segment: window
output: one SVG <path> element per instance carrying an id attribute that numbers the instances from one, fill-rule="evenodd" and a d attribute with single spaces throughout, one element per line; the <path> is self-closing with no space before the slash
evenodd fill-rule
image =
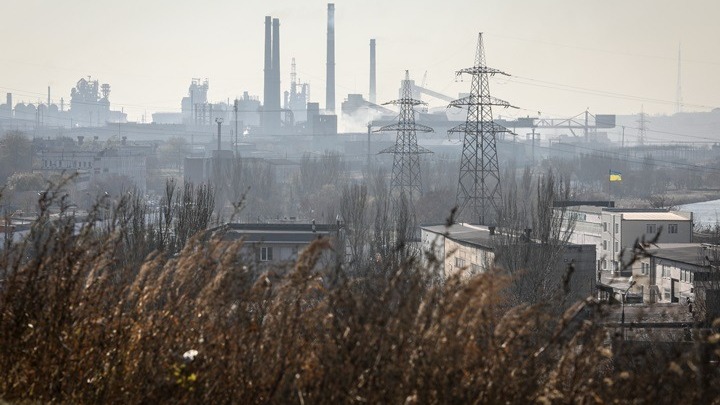
<path id="1" fill-rule="evenodd" d="M 461 258 L 457 257 L 455 259 L 455 266 L 460 268 L 465 266 L 465 260 Z"/>
<path id="2" fill-rule="evenodd" d="M 615 246 L 615 250 L 616 252 L 620 250 L 619 247 L 619 241 L 615 241 L 614 244 Z"/>
<path id="3" fill-rule="evenodd" d="M 263 261 L 272 261 L 273 257 L 273 252 L 272 247 L 262 247 L 261 249 L 260 260 Z"/>
<path id="4" fill-rule="evenodd" d="M 604 240 L 603 241 L 603 250 L 608 250 L 608 241 Z"/>
<path id="5" fill-rule="evenodd" d="M 607 222 L 603 222 L 603 231 L 606 232 L 607 232 L 607 228 L 609 227 L 607 227 L 608 223 Z"/>
<path id="6" fill-rule="evenodd" d="M 646 233 L 648 234 L 652 234 L 656 233 L 656 225 L 654 224 L 647 224 L 646 227 Z"/>
<path id="7" fill-rule="evenodd" d="M 665 265 L 662 265 L 661 273 L 662 277 L 669 277 L 669 270 L 667 269 Z"/>
<path id="8" fill-rule="evenodd" d="M 616 223 L 614 225 L 614 231 L 615 233 L 619 233 L 619 225 L 620 224 Z"/>
<path id="9" fill-rule="evenodd" d="M 603 260 L 602 263 L 602 267 L 604 270 L 607 269 L 607 260 Z"/>
<path id="10" fill-rule="evenodd" d="M 678 225 L 676 224 L 668 224 L 668 233 L 671 234 L 677 234 L 678 232 Z"/>
<path id="11" fill-rule="evenodd" d="M 664 290 L 664 300 L 669 301 L 671 298 L 670 293 L 670 289 L 666 288 Z"/>

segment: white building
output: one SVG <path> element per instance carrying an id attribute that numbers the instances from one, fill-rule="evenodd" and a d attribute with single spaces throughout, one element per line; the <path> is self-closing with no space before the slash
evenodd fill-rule
<path id="1" fill-rule="evenodd" d="M 120 145 L 101 149 L 77 147 L 70 149 L 65 148 L 44 150 L 40 151 L 41 171 L 47 174 L 55 173 L 60 174 L 76 173 L 78 178 L 74 179 L 78 185 L 79 189 L 86 189 L 92 180 L 110 180 L 114 175 L 128 178 L 140 192 L 144 193 L 147 185 L 147 170 L 146 166 L 147 156 L 151 153 L 151 149 L 147 147 L 142 147 Z"/>
<path id="2" fill-rule="evenodd" d="M 696 243 L 666 243 L 653 246 L 648 248 L 649 257 L 643 257 L 632 265 L 632 275 L 634 283 L 627 293 L 632 297 L 637 297 L 644 303 L 677 303 L 689 306 L 693 304 L 698 311 L 708 311 L 711 320 L 720 314 L 720 270 L 718 264 L 720 257 L 720 246 Z"/>
<path id="3" fill-rule="evenodd" d="M 584 206 L 567 207 L 567 217 L 574 219 L 574 231 L 570 241 L 579 244 L 594 244 L 597 250 L 598 270 L 610 272 L 614 275 L 630 276 L 630 268 L 622 268 L 629 263 L 629 254 L 636 242 L 651 241 L 657 236 L 657 243 L 692 243 L 693 216 L 692 212 L 672 211 L 664 209 L 632 209 Z M 627 252 L 622 264 L 619 257 L 623 250 Z"/>
<path id="4" fill-rule="evenodd" d="M 444 225 L 428 226 L 421 226 L 421 247 L 423 252 L 431 252 L 436 259 L 436 264 L 442 277 L 447 277 L 462 271 L 472 274 L 484 272 L 497 265 L 494 252 L 496 243 L 495 237 L 505 238 L 495 227 L 490 227 L 466 224 L 454 224 L 449 227 Z M 570 280 L 571 300 L 585 298 L 593 293 L 595 283 L 596 267 L 595 246 L 590 244 L 580 244 L 568 243 L 564 248 L 562 256 L 556 265 L 563 270 L 556 273 L 564 275 L 564 270 L 572 262 L 575 270 Z M 533 248 L 529 250 L 540 255 L 544 246 L 529 238 L 527 242 L 517 243 L 532 243 Z M 559 278 L 556 283 L 562 283 Z"/>

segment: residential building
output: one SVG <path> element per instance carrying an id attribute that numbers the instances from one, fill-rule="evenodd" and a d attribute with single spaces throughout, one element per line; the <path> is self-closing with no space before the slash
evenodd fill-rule
<path id="1" fill-rule="evenodd" d="M 228 240 L 235 240 L 242 239 L 244 243 L 242 250 L 243 254 L 253 258 L 256 263 L 267 263 L 288 261 L 297 259 L 304 249 L 310 245 L 313 241 L 324 237 L 335 238 L 341 230 L 339 225 L 317 224 L 313 223 L 292 223 L 254 224 L 231 223 L 226 225 L 227 231 L 224 238 Z"/>
<path id="2" fill-rule="evenodd" d="M 421 247 L 424 252 L 430 252 L 437 260 L 436 264 L 442 277 L 447 277 L 465 270 L 471 274 L 484 272 L 497 265 L 495 255 L 497 238 L 504 237 L 501 230 L 491 227 L 463 224 L 454 224 L 449 227 L 445 225 L 427 226 L 421 226 Z M 564 270 L 571 262 L 575 269 L 570 281 L 571 300 L 582 299 L 592 294 L 594 290 L 596 268 L 595 245 L 568 243 L 564 248 L 561 257 L 556 265 L 561 269 L 557 274 L 564 274 Z M 545 246 L 529 237 L 516 243 L 531 243 L 530 254 L 541 254 Z M 560 276 L 556 283 L 561 284 Z"/>
<path id="3" fill-rule="evenodd" d="M 598 263 L 598 270 L 609 272 L 616 276 L 630 277 L 630 269 L 626 268 L 630 258 L 629 253 L 637 242 L 650 241 L 656 238 L 658 243 L 692 243 L 693 216 L 692 212 L 672 211 L 665 209 L 633 209 L 593 206 L 585 205 L 567 207 L 566 217 L 571 219 L 574 224 L 574 230 L 570 239 L 572 243 L 589 244 L 595 244 Z M 626 252 L 621 263 L 620 256 L 624 250 Z M 565 220 L 565 225 L 568 226 L 569 222 Z"/>
<path id="4" fill-rule="evenodd" d="M 639 297 L 644 303 L 677 303 L 683 305 L 691 305 L 696 304 L 696 309 L 703 311 L 710 309 L 714 317 L 720 315 L 720 270 L 718 266 L 720 255 L 720 247 L 716 245 L 693 243 L 669 243 L 653 245 L 647 248 L 648 256 L 640 259 L 632 265 L 632 275 L 634 284 L 627 293 Z"/>
<path id="5" fill-rule="evenodd" d="M 43 173 L 49 174 L 54 173 L 60 174 L 77 173 L 75 181 L 80 190 L 86 189 L 92 180 L 102 181 L 113 180 L 113 176 L 119 176 L 128 179 L 138 191 L 144 193 L 147 185 L 147 170 L 146 165 L 147 157 L 152 153 L 152 147 L 126 145 L 123 139 L 123 144 L 99 147 L 78 145 L 70 147 L 62 146 L 56 147 L 50 146 L 39 151 L 40 169 Z"/>

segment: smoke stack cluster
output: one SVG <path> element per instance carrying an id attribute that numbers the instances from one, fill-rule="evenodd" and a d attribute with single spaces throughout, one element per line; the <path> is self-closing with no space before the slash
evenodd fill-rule
<path id="1" fill-rule="evenodd" d="M 376 39 L 370 39 L 370 73 L 369 96 L 369 101 L 372 103 L 376 103 Z"/>
<path id="2" fill-rule="evenodd" d="M 326 111 L 333 113 L 335 110 L 335 49 L 334 26 L 334 3 L 328 3 L 327 37 L 327 66 L 326 89 Z"/>
<path id="3" fill-rule="evenodd" d="M 263 126 L 266 133 L 276 133 L 280 130 L 281 112 L 280 60 L 279 19 L 265 16 L 265 44 L 264 67 L 264 94 L 263 117 Z"/>

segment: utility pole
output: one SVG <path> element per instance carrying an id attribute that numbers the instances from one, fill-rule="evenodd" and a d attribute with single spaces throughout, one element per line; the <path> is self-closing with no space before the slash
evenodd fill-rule
<path id="1" fill-rule="evenodd" d="M 221 181 L 222 175 L 222 161 L 220 153 L 220 138 L 223 119 L 220 117 L 214 119 L 216 123 L 217 121 L 218 127 L 218 145 L 217 156 L 214 157 L 217 159 L 217 176 L 215 180 L 215 187 L 220 188 Z"/>
<path id="2" fill-rule="evenodd" d="M 499 210 L 502 205 L 502 199 L 496 143 L 496 134 L 511 131 L 493 121 L 492 105 L 515 108 L 507 102 L 490 96 L 489 85 L 489 77 L 498 74 L 510 76 L 506 73 L 486 66 L 482 35 L 479 33 L 474 66 L 456 71 L 456 77 L 471 75 L 471 90 L 469 96 L 451 102 L 448 107 L 467 107 L 467 121 L 451 129 L 447 133 L 463 133 L 464 135 L 456 202 L 458 209 L 456 218 L 460 219 L 467 207 L 471 210 L 469 214 L 465 211 L 465 217 L 484 225 L 492 225 L 497 223 Z"/>
<path id="3" fill-rule="evenodd" d="M 221 126 L 224 120 L 220 117 L 219 117 L 215 119 L 216 124 L 217 122 L 218 130 L 218 134 L 217 147 L 218 155 L 220 154 L 221 148 Z"/>
<path id="4" fill-rule="evenodd" d="M 238 100 L 237 97 L 234 101 L 234 108 L 235 132 L 235 156 L 237 159 L 238 155 L 238 116 L 237 118 L 238 110 Z"/>
<path id="5" fill-rule="evenodd" d="M 676 100 L 676 113 L 680 113 L 682 110 L 682 99 L 681 76 L 681 46 L 679 43 L 678 50 L 678 60 L 677 77 Z"/>
<path id="6" fill-rule="evenodd" d="M 370 145 L 371 139 L 372 125 L 372 121 L 369 121 L 367 125 L 367 169 L 368 177 L 370 174 Z"/>

